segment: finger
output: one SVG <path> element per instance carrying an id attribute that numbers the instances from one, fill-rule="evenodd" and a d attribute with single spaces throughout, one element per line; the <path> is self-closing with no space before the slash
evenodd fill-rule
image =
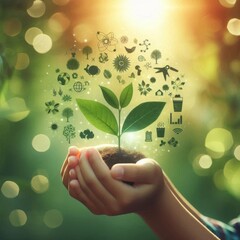
<path id="1" fill-rule="evenodd" d="M 68 168 L 71 168 L 69 169 L 74 168 L 78 165 L 78 163 L 79 157 L 77 156 L 69 156 L 67 163 L 68 161 Z"/>
<path id="2" fill-rule="evenodd" d="M 159 166 L 154 160 L 145 158 L 147 159 L 143 159 L 139 160 L 136 164 L 117 164 L 112 167 L 111 172 L 112 177 L 119 180 L 137 183 L 140 184 L 149 184 L 154 182 L 154 178 L 159 175 L 160 171 L 161 173 L 161 169 Z"/>
<path id="3" fill-rule="evenodd" d="M 78 181 L 79 180 L 71 180 L 69 183 L 68 188 L 69 194 L 74 198 L 84 204 L 89 210 L 95 214 L 99 214 L 101 213 L 91 201 L 84 193 L 83 190 L 82 192 Z"/>
<path id="4" fill-rule="evenodd" d="M 76 171 L 79 184 L 80 187 L 79 187 L 81 191 L 82 191 L 89 201 L 89 203 L 93 204 L 96 208 L 102 211 L 106 210 L 104 205 L 100 199 L 96 197 L 95 193 L 91 190 L 92 181 L 95 181 L 89 179 L 94 179 L 94 178 L 85 165 L 86 164 L 81 163 L 80 168 L 78 165 L 75 169 Z M 79 161 L 83 162 L 82 159 Z M 89 172 L 85 173 L 83 173 L 87 171 Z M 89 176 L 86 176 L 87 175 Z M 86 203 L 87 205 L 87 202 Z"/>
<path id="5" fill-rule="evenodd" d="M 68 153 L 66 159 L 65 159 L 63 164 L 61 168 L 60 174 L 63 176 L 65 170 L 68 164 L 68 160 L 69 156 L 77 156 L 80 152 L 78 148 L 74 146 L 70 147 L 69 146 Z"/>
<path id="6" fill-rule="evenodd" d="M 88 159 L 81 159 L 82 162 L 80 163 L 81 167 L 81 172 L 85 182 L 87 186 L 92 193 L 94 193 L 95 197 L 100 200 L 100 201 L 104 206 L 108 206 L 108 208 L 111 208 L 112 205 L 115 204 L 116 200 L 113 195 L 109 192 L 99 180 L 95 174 L 90 164 L 89 163 Z M 107 175 L 110 176 L 109 171 L 109 169 L 108 168 Z M 95 161 L 101 161 L 101 159 L 95 159 Z M 114 180 L 110 177 L 110 181 Z M 88 152 L 86 152 L 86 155 L 88 155 Z"/>
<path id="7" fill-rule="evenodd" d="M 80 151 L 76 146 L 75 148 L 74 146 L 69 148 L 67 158 L 65 160 L 61 171 L 62 181 L 65 187 L 67 188 L 68 184 L 69 173 L 70 169 L 76 166 L 78 162 L 78 159 L 80 155 Z"/>
<path id="8" fill-rule="evenodd" d="M 94 148 L 90 148 L 87 150 L 88 160 L 88 161 L 95 175 L 99 181 L 110 194 L 116 199 L 121 195 L 123 194 L 124 190 L 125 190 L 122 182 L 117 181 L 113 179 L 110 173 L 110 171 L 108 167 L 103 160 L 99 152 Z"/>
<path id="9" fill-rule="evenodd" d="M 69 174 L 69 181 L 76 179 L 77 181 L 77 174 L 75 170 L 76 169 L 70 169 Z"/>
<path id="10" fill-rule="evenodd" d="M 69 173 L 71 169 L 69 165 L 67 165 L 63 173 L 62 177 L 62 181 L 65 187 L 67 188 L 69 180 Z M 69 162 L 75 162 L 73 163 L 77 162 L 76 163 L 78 162 L 78 158 L 75 156 L 69 156 L 68 161 Z"/>

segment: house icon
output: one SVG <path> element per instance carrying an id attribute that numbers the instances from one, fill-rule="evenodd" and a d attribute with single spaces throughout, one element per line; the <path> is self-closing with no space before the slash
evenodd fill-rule
<path id="1" fill-rule="evenodd" d="M 163 91 L 161 91 L 160 89 L 156 91 L 155 94 L 157 96 L 163 96 Z"/>

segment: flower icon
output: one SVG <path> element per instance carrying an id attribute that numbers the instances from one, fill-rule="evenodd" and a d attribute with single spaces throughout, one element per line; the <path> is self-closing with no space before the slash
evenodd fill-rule
<path id="1" fill-rule="evenodd" d="M 105 34 L 101 32 L 97 32 L 97 39 L 99 40 L 98 45 L 98 47 L 99 51 L 103 51 L 107 50 L 113 52 L 117 51 L 116 50 L 116 45 L 118 42 L 118 41 L 115 37 L 114 39 L 114 34 L 111 32 L 107 34 Z"/>

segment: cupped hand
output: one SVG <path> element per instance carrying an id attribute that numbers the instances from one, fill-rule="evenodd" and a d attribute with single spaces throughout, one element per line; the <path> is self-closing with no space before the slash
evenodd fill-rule
<path id="1" fill-rule="evenodd" d="M 158 197 L 160 195 L 163 184 L 163 176 L 161 168 L 156 161 L 147 158 L 139 160 L 136 164 L 115 164 L 110 171 L 96 148 L 88 148 L 86 149 L 82 149 L 78 152 L 81 152 L 80 157 L 76 157 L 70 161 L 71 159 L 69 155 L 68 161 L 71 166 L 65 165 L 63 173 L 63 181 L 64 185 L 68 184 L 68 188 L 70 195 L 85 205 L 89 210 L 95 214 L 115 215 L 132 212 L 138 212 L 148 208 Z M 131 182 L 134 184 L 130 185 L 123 182 Z"/>

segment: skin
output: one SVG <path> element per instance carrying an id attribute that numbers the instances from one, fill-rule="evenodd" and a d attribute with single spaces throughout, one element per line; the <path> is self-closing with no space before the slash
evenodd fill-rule
<path id="1" fill-rule="evenodd" d="M 79 149 L 75 147 L 71 147 L 62 167 L 61 172 L 62 180 L 70 195 L 82 203 L 93 213 L 98 215 L 102 214 L 110 216 L 129 213 L 133 212 L 141 216 L 144 220 L 160 239 L 167 240 L 175 239 L 180 240 L 217 240 L 218 238 L 209 231 L 200 221 L 201 214 L 188 203 L 175 188 L 168 178 L 166 177 L 158 163 L 152 159 L 145 158 L 140 160 L 135 164 L 115 164 L 110 171 L 96 148 L 85 148 Z M 133 185 L 129 185 L 122 182 L 123 181 L 133 182 Z"/>

